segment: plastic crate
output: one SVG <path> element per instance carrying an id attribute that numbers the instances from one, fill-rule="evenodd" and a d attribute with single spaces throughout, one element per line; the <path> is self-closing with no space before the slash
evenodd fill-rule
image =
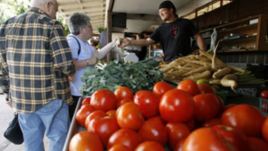
<path id="1" fill-rule="evenodd" d="M 259 98 L 259 109 L 264 115 L 268 115 L 268 99 Z"/>

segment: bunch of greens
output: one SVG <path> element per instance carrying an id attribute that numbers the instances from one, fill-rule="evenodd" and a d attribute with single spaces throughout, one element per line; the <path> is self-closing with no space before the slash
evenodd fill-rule
<path id="1" fill-rule="evenodd" d="M 117 86 L 126 86 L 130 88 L 135 92 L 141 89 L 152 89 L 155 82 L 159 81 L 163 78 L 163 74 L 159 69 L 159 63 L 151 58 L 146 60 L 135 63 L 125 63 L 113 61 L 105 66 L 99 67 L 100 68 L 87 69 L 82 79 L 83 85 L 82 92 L 84 96 L 89 96 L 95 91 L 99 89 L 105 88 L 114 91 Z"/>

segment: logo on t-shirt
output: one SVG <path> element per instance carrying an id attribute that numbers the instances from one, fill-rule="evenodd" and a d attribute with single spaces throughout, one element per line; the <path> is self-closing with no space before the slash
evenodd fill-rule
<path id="1" fill-rule="evenodd" d="M 177 33 L 178 26 L 177 25 L 173 25 L 171 28 L 171 35 L 174 39 L 176 37 Z"/>

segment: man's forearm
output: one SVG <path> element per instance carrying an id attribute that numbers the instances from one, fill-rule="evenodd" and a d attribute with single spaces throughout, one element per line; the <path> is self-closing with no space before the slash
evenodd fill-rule
<path id="1" fill-rule="evenodd" d="M 198 34 L 194 37 L 196 37 L 197 44 L 200 50 L 206 50 L 206 45 L 204 40 L 200 34 Z"/>
<path id="2" fill-rule="evenodd" d="M 148 46 L 154 43 L 152 40 L 146 39 L 141 39 L 137 40 L 131 40 L 129 45 L 144 46 Z"/>

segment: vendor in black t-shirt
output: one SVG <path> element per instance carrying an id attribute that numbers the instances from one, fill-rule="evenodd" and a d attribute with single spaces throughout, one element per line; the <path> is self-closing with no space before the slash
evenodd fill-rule
<path id="1" fill-rule="evenodd" d="M 195 38 L 195 39 L 200 50 L 206 50 L 206 47 L 203 39 L 192 22 L 190 20 L 179 18 L 178 17 L 176 13 L 176 9 L 174 5 L 171 1 L 165 1 L 160 4 L 159 9 L 159 15 L 164 23 L 159 26 L 150 37 L 150 38 L 138 40 L 132 40 L 124 39 L 122 45 L 123 47 L 129 45 L 136 45 L 145 46 L 150 45 L 156 43 L 160 43 L 164 52 L 164 61 L 168 62 L 173 60 L 177 58 L 178 57 L 187 55 L 191 53 L 192 53 L 191 42 L 191 38 Z"/>

